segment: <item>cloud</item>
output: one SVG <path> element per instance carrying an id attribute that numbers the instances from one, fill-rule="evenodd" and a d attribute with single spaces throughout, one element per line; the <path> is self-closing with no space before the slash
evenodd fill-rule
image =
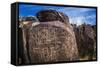
<path id="1" fill-rule="evenodd" d="M 96 10 L 93 8 L 74 8 L 76 7 L 72 8 L 74 7 L 69 8 L 71 7 L 66 8 L 68 7 L 60 9 L 57 11 L 62 11 L 64 13 L 69 16 L 70 22 L 70 23 L 80 25 L 84 23 L 89 24 L 95 25 L 96 23 Z"/>
<path id="2" fill-rule="evenodd" d="M 70 23 L 72 24 L 76 24 L 77 26 L 83 24 L 84 22 L 84 17 L 82 16 L 80 17 L 78 17 L 70 18 Z"/>
<path id="3" fill-rule="evenodd" d="M 46 10 L 51 9 L 56 10 L 60 12 L 62 12 L 68 16 L 70 20 L 70 22 L 75 24 L 80 25 L 84 23 L 85 22 L 87 24 L 96 24 L 96 9 L 94 8 L 85 8 L 81 7 L 83 8 L 79 7 L 69 7 L 55 6 L 45 6 L 41 5 L 43 6 L 39 5 L 20 5 L 19 10 L 20 8 L 19 12 L 19 16 L 27 16 L 31 15 L 36 16 L 36 13 L 40 11 L 41 10 Z"/>
<path id="4" fill-rule="evenodd" d="M 90 24 L 95 25 L 96 23 L 96 15 L 92 14 L 94 15 L 84 16 L 79 16 L 70 18 L 70 23 L 73 24 L 80 25 L 85 23 L 86 24 Z"/>

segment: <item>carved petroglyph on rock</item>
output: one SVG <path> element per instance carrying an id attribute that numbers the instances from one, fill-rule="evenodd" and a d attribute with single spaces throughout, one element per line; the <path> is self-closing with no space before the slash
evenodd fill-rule
<path id="1" fill-rule="evenodd" d="M 66 17 L 63 13 L 52 10 L 45 10 L 47 11 L 42 11 L 37 14 L 38 15 L 37 18 L 39 19 L 40 23 L 34 26 L 31 26 L 30 24 L 25 25 L 23 33 L 24 33 L 23 38 L 26 41 L 23 41 L 25 47 L 24 48 L 24 49 L 26 53 L 24 53 L 24 54 L 28 60 L 25 61 L 29 61 L 26 63 L 45 63 L 65 61 L 73 61 L 78 60 L 79 56 L 78 58 L 78 52 L 75 36 L 72 26 L 69 24 L 69 20 L 67 15 Z M 32 27 L 29 27 L 30 26 Z"/>

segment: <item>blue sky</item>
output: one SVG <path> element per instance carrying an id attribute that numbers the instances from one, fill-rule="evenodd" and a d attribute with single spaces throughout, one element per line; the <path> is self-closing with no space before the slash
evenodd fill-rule
<path id="1" fill-rule="evenodd" d="M 55 10 L 61 12 L 62 12 L 68 16 L 70 20 L 70 23 L 74 23 L 78 25 L 80 25 L 85 22 L 86 24 L 90 24 L 95 25 L 96 23 L 96 9 L 94 8 L 85 8 L 73 7 L 69 7 L 55 6 L 50 6 L 36 5 L 32 5 L 20 4 L 19 7 L 19 16 L 36 16 L 36 13 L 42 10 L 49 10 L 50 9 Z"/>

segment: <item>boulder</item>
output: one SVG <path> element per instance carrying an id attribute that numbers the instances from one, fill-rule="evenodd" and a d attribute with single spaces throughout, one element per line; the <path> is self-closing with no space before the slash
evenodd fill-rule
<path id="1" fill-rule="evenodd" d="M 29 45 L 29 54 L 31 63 L 46 63 L 55 62 L 70 61 L 75 61 L 79 59 L 78 55 L 78 51 L 76 41 L 74 32 L 72 26 L 70 25 L 68 16 L 67 16 L 64 14 L 60 12 L 54 11 L 56 10 L 44 10 L 37 13 L 37 18 L 39 19 L 40 23 L 39 25 L 35 26 L 30 30 L 29 30 L 28 34 L 29 32 L 29 37 L 28 35 L 29 39 L 28 41 Z"/>
<path id="2" fill-rule="evenodd" d="M 69 19 L 67 15 L 63 14 L 62 12 L 58 12 L 55 10 L 41 10 L 43 11 L 39 11 L 37 14 L 37 18 L 38 18 L 40 22 L 44 22 L 53 21 L 57 21 L 58 20 L 62 22 L 66 24 L 69 23 Z M 65 23 L 65 22 L 66 22 L 67 23 Z"/>
<path id="3" fill-rule="evenodd" d="M 29 21 L 29 23 L 25 24 L 22 29 L 23 37 L 23 41 L 24 45 L 23 46 L 24 50 L 24 54 L 26 58 L 27 59 L 23 62 L 25 63 L 26 61 L 26 64 L 31 63 L 49 63 L 54 62 L 75 61 L 79 60 L 77 44 L 76 45 L 76 40 L 75 35 L 73 29 L 74 28 L 70 25 L 68 16 L 67 16 L 64 14 L 60 12 L 58 12 L 54 10 L 46 10 L 44 11 L 45 10 L 38 12 L 37 15 L 38 20 L 39 18 L 40 24 L 33 26 L 32 27 L 32 22 Z"/>
<path id="4" fill-rule="evenodd" d="M 83 24 L 79 26 L 73 26 L 74 27 L 75 35 L 76 36 L 77 46 L 78 46 L 78 50 L 79 50 L 79 56 L 80 56 L 80 60 L 82 58 L 88 57 L 85 59 L 84 60 L 93 60 L 95 58 L 96 59 L 96 55 L 95 55 L 96 54 L 96 39 L 95 39 L 95 33 L 91 25 L 86 25 L 86 24 Z M 95 55 L 95 56 L 94 55 Z"/>

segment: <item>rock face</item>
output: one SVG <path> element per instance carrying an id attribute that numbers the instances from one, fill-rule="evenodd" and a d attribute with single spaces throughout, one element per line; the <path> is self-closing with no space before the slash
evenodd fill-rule
<path id="1" fill-rule="evenodd" d="M 70 61 L 78 60 L 78 52 L 76 43 L 74 33 L 68 28 L 64 28 L 57 26 L 53 25 L 49 25 L 52 23 L 60 24 L 61 26 L 64 26 L 65 27 L 62 23 L 62 25 L 60 23 L 61 23 L 63 22 L 55 21 L 56 22 L 52 21 L 51 22 L 42 22 L 45 24 L 41 24 L 36 26 L 32 28 L 33 29 L 29 31 L 29 53 L 31 61 L 31 63 L 43 63 L 47 62 L 45 63 L 49 62 L 47 63 L 51 62 Z M 51 23 L 49 24 L 47 23 Z"/>
<path id="2" fill-rule="evenodd" d="M 40 22 L 44 22 L 55 21 L 61 21 L 62 23 L 68 24 L 69 23 L 69 19 L 68 16 L 64 15 L 62 12 L 58 12 L 54 10 L 44 10 L 37 13 L 37 18 L 38 18 Z M 68 23 L 66 23 L 66 22 L 67 22 Z"/>
<path id="3" fill-rule="evenodd" d="M 88 57 L 87 58 L 86 60 L 94 60 L 92 59 L 97 57 L 95 56 L 96 52 L 96 34 L 91 25 L 88 25 L 84 24 L 82 25 L 81 25 L 77 27 L 78 26 L 73 26 L 74 28 L 75 33 L 76 37 L 77 44 L 79 52 L 80 58 Z"/>
<path id="4" fill-rule="evenodd" d="M 56 62 L 60 61 L 58 62 L 67 61 L 73 61 L 78 60 L 78 51 L 76 43 L 75 35 L 72 27 L 69 23 L 69 21 L 68 17 L 63 14 L 53 10 L 44 10 L 46 11 L 42 11 L 37 14 L 39 16 L 37 16 L 40 22 L 40 24 L 35 26 L 30 29 L 29 27 L 29 29 L 27 33 L 28 33 L 28 35 L 26 39 L 28 44 L 27 43 L 28 48 L 27 51 L 28 49 L 27 53 L 28 51 L 29 59 L 30 63 L 47 63 Z M 62 19 L 65 18 L 64 20 Z"/>
<path id="5" fill-rule="evenodd" d="M 40 24 L 33 26 L 32 27 L 32 22 L 30 21 L 22 22 L 25 24 L 22 24 L 22 28 L 23 40 L 23 51 L 25 60 L 23 61 L 25 64 L 34 63 L 48 63 L 55 62 L 70 61 L 74 61 L 79 59 L 77 46 L 76 41 L 75 35 L 72 27 L 69 22 L 68 16 L 65 16 L 63 13 L 52 10 L 44 10 L 46 11 L 42 11 L 38 12 L 37 16 L 38 20 L 39 18 Z"/>
<path id="6" fill-rule="evenodd" d="M 39 23 L 36 19 L 36 17 L 33 18 L 29 17 L 23 21 L 22 20 L 21 25 L 19 31 L 19 36 L 20 34 L 19 41 L 19 53 L 18 51 L 19 57 L 19 63 L 25 64 L 36 63 L 51 63 L 51 62 L 74 61 L 79 60 L 84 57 L 89 57 L 87 58 L 82 60 L 93 60 L 93 58 L 96 58 L 96 28 L 95 26 L 87 25 L 84 24 L 79 26 L 73 25 L 72 26 L 69 22 L 69 17 L 64 14 L 60 12 L 58 12 L 54 10 L 44 10 L 37 13 L 37 17 L 39 21 Z"/>

